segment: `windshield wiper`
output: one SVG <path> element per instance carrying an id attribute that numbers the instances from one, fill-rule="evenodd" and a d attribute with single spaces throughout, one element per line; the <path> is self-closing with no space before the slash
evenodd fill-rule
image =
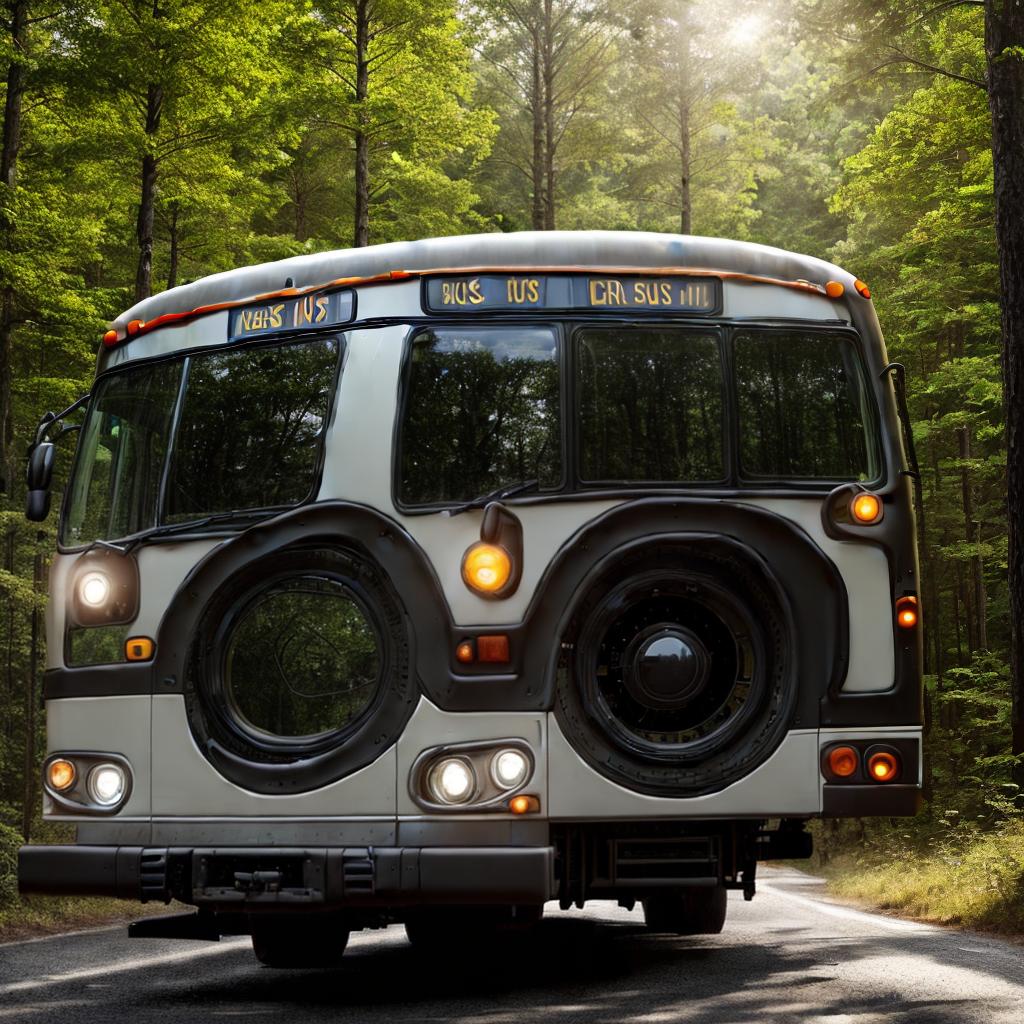
<path id="1" fill-rule="evenodd" d="M 499 501 L 537 489 L 540 481 L 536 479 L 531 479 L 510 484 L 506 484 L 488 493 L 442 511 L 442 515 L 450 517 L 472 510 L 483 508 L 488 504 L 494 501 Z"/>
<path id="2" fill-rule="evenodd" d="M 257 521 L 275 516 L 285 509 L 233 510 L 209 515 L 198 519 L 152 527 L 125 538 L 120 545 L 126 553 L 142 542 L 155 538 L 199 531 L 210 526 L 225 525 L 236 523 L 240 525 L 253 520 Z"/>

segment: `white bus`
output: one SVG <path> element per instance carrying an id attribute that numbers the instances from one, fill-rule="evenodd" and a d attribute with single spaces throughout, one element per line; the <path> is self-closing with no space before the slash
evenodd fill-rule
<path id="1" fill-rule="evenodd" d="M 54 438 L 84 411 L 49 582 L 45 816 L 77 827 L 75 844 L 21 849 L 21 890 L 193 904 L 196 912 L 137 922 L 133 934 L 190 937 L 251 934 L 258 959 L 277 967 L 335 963 L 351 930 L 403 921 L 413 942 L 531 922 L 550 899 L 567 909 L 593 899 L 642 904 L 651 929 L 693 934 L 721 930 L 729 888 L 754 896 L 757 861 L 810 854 L 809 819 L 915 813 L 921 796 L 921 633 L 910 448 L 898 365 L 889 365 L 867 287 L 834 264 L 750 243 L 659 234 L 553 232 L 442 238 L 306 256 L 216 275 L 151 297 L 121 315 L 103 339 L 92 393 L 65 413 L 44 416 L 29 462 L 29 516 L 46 516 Z"/>

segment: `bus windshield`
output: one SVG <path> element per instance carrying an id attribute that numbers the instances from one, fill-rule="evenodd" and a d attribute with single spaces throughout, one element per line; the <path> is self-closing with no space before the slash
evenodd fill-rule
<path id="1" fill-rule="evenodd" d="M 66 547 L 123 538 L 162 524 L 182 523 L 234 510 L 287 508 L 309 498 L 315 488 L 323 434 L 334 388 L 341 343 L 338 337 L 323 336 L 288 344 L 224 350 L 142 365 L 111 373 L 97 381 L 82 434 L 61 530 L 61 541 Z"/>

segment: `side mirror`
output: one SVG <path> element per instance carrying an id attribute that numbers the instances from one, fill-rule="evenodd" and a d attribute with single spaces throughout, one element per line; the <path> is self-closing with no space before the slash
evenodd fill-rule
<path id="1" fill-rule="evenodd" d="M 26 479 L 28 490 L 26 502 L 26 518 L 34 522 L 42 522 L 47 516 L 50 509 L 50 488 L 55 460 L 55 446 L 52 442 L 44 441 L 34 446 L 30 451 L 27 462 Z"/>
<path id="2" fill-rule="evenodd" d="M 46 519 L 50 511 L 51 499 L 49 490 L 35 489 L 27 492 L 25 515 L 27 519 L 33 522 L 41 522 Z"/>

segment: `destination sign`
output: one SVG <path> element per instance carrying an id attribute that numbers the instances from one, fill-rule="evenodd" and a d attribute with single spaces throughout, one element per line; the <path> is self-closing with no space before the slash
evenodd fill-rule
<path id="1" fill-rule="evenodd" d="M 352 322 L 355 310 L 354 295 L 353 291 L 336 291 L 327 293 L 313 293 L 293 298 L 278 300 L 231 310 L 229 314 L 228 340 L 236 340 L 312 328 L 322 328 Z"/>
<path id="2" fill-rule="evenodd" d="M 721 280 L 713 277 L 661 276 L 592 274 L 523 274 L 463 275 L 427 278 L 424 290 L 425 307 L 429 312 L 464 313 L 483 311 L 555 310 L 681 312 L 713 315 L 721 309 Z"/>

